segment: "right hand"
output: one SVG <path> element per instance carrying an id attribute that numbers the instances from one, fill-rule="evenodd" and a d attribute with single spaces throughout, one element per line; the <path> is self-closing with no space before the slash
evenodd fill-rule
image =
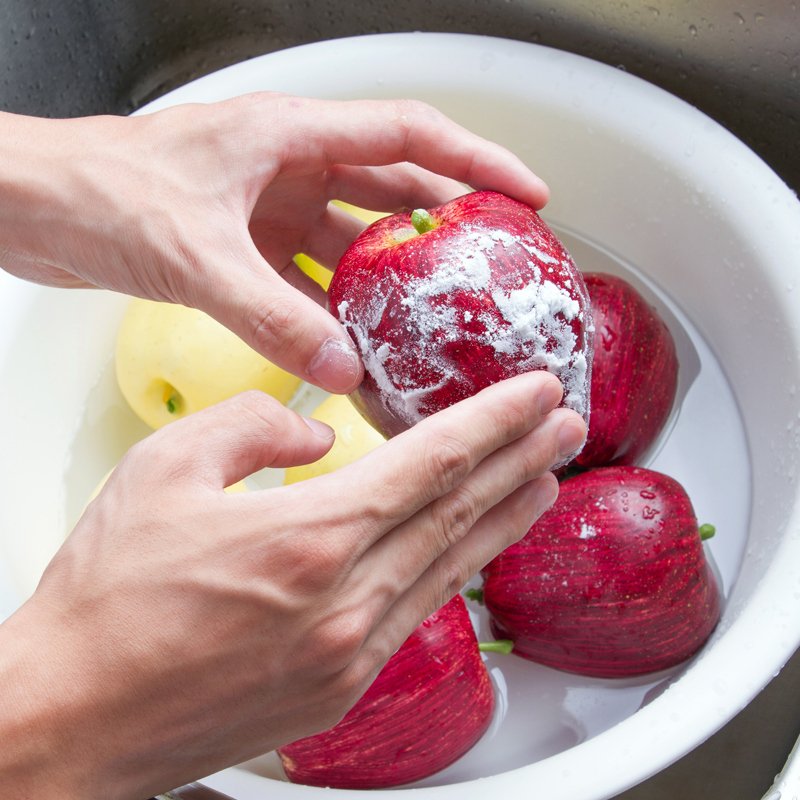
<path id="1" fill-rule="evenodd" d="M 132 448 L 47 569 L 33 597 L 0 628 L 0 665 L 6 708 L 16 722 L 4 728 L 0 781 L 13 796 L 144 798 L 331 726 L 357 701 L 385 663 L 420 622 L 450 598 L 481 567 L 520 537 L 557 496 L 557 482 L 548 469 L 585 438 L 585 424 L 576 413 L 557 407 L 562 387 L 552 375 L 536 371 L 500 383 L 427 419 L 343 469 L 302 483 L 230 496 L 222 488 L 264 467 L 293 465 L 319 458 L 332 443 L 332 431 L 318 422 L 315 427 L 266 396 L 251 392 L 171 424 Z"/>

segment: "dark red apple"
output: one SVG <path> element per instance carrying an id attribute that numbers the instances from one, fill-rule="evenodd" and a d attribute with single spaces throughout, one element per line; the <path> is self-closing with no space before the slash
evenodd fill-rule
<path id="1" fill-rule="evenodd" d="M 286 774 L 292 782 L 325 787 L 366 789 L 396 786 L 419 780 L 443 769 L 467 752 L 481 737 L 490 723 L 494 708 L 493 690 L 464 601 L 459 594 L 423 622 L 388 662 L 366 693 L 337 725 L 326 731 L 297 741 L 278 750 Z"/>
<path id="2" fill-rule="evenodd" d="M 513 653 L 555 668 L 596 677 L 634 676 L 669 668 L 691 657 L 712 633 L 720 614 L 720 591 L 700 540 L 714 531 L 709 525 L 699 528 L 691 502 L 681 484 L 666 475 L 642 468 L 622 466 L 593 469 L 562 482 L 558 502 L 534 524 L 523 540 L 504 551 L 484 569 L 484 599 L 495 635 L 514 641 Z"/>
<path id="3" fill-rule="evenodd" d="M 678 379 L 678 363 L 674 341 L 667 326 L 658 314 L 632 285 L 620 277 L 601 273 L 585 273 L 584 277 L 590 298 L 595 327 L 594 353 L 591 382 L 591 419 L 586 443 L 574 463 L 584 468 L 622 464 L 634 464 L 654 442 L 663 429 L 675 401 Z"/>
<path id="4" fill-rule="evenodd" d="M 393 215 L 371 224 L 352 244 L 339 262 L 329 289 L 329 306 L 351 335 L 365 363 L 366 377 L 351 399 L 367 420 L 386 436 L 396 435 L 425 417 L 475 393 L 493 383 L 525 371 L 546 369 L 559 376 L 565 388 L 564 404 L 588 418 L 592 322 L 584 280 L 564 247 L 532 208 L 497 192 L 477 191 L 433 209 Z"/>

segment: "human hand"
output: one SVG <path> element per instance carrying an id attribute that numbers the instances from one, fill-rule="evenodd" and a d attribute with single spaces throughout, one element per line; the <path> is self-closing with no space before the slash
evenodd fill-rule
<path id="1" fill-rule="evenodd" d="M 0 113 L 0 154 L 6 150 L 0 208 L 0 264 L 23 278 L 60 286 L 95 286 L 196 307 L 214 316 L 267 358 L 300 377 L 333 392 L 349 392 L 362 380 L 362 364 L 345 331 L 324 309 L 324 292 L 293 265 L 292 256 L 301 251 L 332 268 L 364 225 L 328 202 L 334 197 L 381 211 L 438 204 L 466 191 L 460 183 L 502 191 L 539 209 L 547 201 L 547 187 L 508 151 L 461 128 L 430 107 L 413 101 L 322 101 L 261 92 L 209 105 L 184 105 L 143 116 L 45 120 Z"/>
<path id="2" fill-rule="evenodd" d="M 332 443 L 332 431 L 318 422 L 314 427 L 263 394 L 248 393 L 174 423 L 131 448 L 46 571 L 33 597 L 0 628 L 0 676 L 5 690 L 0 712 L 0 783 L 11 796 L 141 799 L 333 725 L 364 692 L 382 666 L 422 619 L 439 607 L 490 559 L 525 533 L 533 520 L 556 499 L 557 482 L 546 470 L 584 439 L 585 424 L 573 411 L 557 408 L 562 388 L 552 375 L 537 371 L 512 378 L 431 417 L 338 472 L 278 488 L 228 496 L 222 488 L 263 467 L 295 464 L 319 457 Z"/>

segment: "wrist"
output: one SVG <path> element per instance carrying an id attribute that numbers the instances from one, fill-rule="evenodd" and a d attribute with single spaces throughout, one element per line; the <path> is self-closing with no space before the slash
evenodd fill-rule
<path id="1" fill-rule="evenodd" d="M 40 243 L 36 241 L 37 228 L 40 236 L 47 230 L 46 226 L 57 213 L 54 207 L 53 190 L 54 178 L 57 171 L 55 164 L 51 164 L 52 152 L 60 147 L 55 134 L 59 122 L 34 118 L 0 111 L 0 160 L 4 166 L 0 174 L 0 264 L 16 274 L 25 273 L 41 260 Z"/>
<path id="2" fill-rule="evenodd" d="M 103 216 L 108 214 L 110 198 L 88 167 L 88 154 L 95 160 L 100 149 L 98 131 L 116 123 L 114 117 L 96 117 L 85 119 L 49 119 L 32 117 L 0 111 L 0 204 L 0 267 L 22 278 L 36 282 L 67 287 L 86 286 L 87 282 L 77 275 L 83 259 L 92 259 L 93 239 L 103 232 Z"/>

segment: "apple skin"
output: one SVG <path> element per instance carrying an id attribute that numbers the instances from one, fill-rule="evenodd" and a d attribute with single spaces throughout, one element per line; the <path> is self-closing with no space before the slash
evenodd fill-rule
<path id="1" fill-rule="evenodd" d="M 721 602 L 717 580 L 706 557 L 693 508 L 684 488 L 669 476 L 639 467 L 621 466 L 592 469 L 562 482 L 558 502 L 534 524 L 522 540 L 508 548 L 483 569 L 483 597 L 495 636 L 514 641 L 513 653 L 548 666 L 584 675 L 605 678 L 634 676 L 670 668 L 690 658 L 704 643 L 718 622 Z"/>
<path id="2" fill-rule="evenodd" d="M 560 378 L 565 387 L 564 404 L 588 418 L 593 328 L 588 295 L 581 275 L 567 251 L 532 208 L 497 192 L 475 191 L 429 211 L 432 229 L 419 234 L 412 223 L 412 213 L 396 214 L 373 223 L 351 245 L 340 260 L 329 288 L 329 307 L 351 335 L 365 363 L 365 379 L 350 398 L 367 420 L 387 437 L 398 434 L 425 417 L 475 393 L 493 383 L 531 369 L 548 369 Z"/>
<path id="3" fill-rule="evenodd" d="M 117 337 L 115 363 L 117 381 L 121 392 L 133 410 L 146 424 L 155 429 L 184 416 L 250 389 L 257 389 L 271 395 L 284 404 L 289 401 L 301 383 L 300 379 L 281 369 L 264 358 L 221 324 L 203 312 L 175 304 L 134 298 L 126 309 Z"/>
<path id="4" fill-rule="evenodd" d="M 591 301 L 595 332 L 591 385 L 591 420 L 586 443 L 573 464 L 586 468 L 601 466 L 635 464 L 656 440 L 665 425 L 675 401 L 678 382 L 678 362 L 674 340 L 666 324 L 633 286 L 620 277 L 608 274 L 586 272 L 584 277 Z"/>
<path id="5" fill-rule="evenodd" d="M 384 442 L 384 438 L 370 425 L 360 415 L 346 396 L 340 395 L 330 395 L 312 412 L 311 417 L 327 424 L 335 431 L 336 437 L 330 450 L 320 459 L 310 464 L 300 465 L 287 468 L 285 472 L 284 484 L 290 484 L 305 480 L 334 471 L 356 460 L 374 449 Z"/>
<path id="6" fill-rule="evenodd" d="M 328 730 L 279 748 L 278 752 L 289 781 L 313 786 L 360 789 L 392 787 L 416 781 L 440 771 L 462 756 L 479 740 L 490 724 L 494 709 L 494 692 L 489 676 L 478 649 L 478 643 L 463 599 L 459 594 L 420 625 L 388 662 L 368 690 L 338 724 Z"/>

